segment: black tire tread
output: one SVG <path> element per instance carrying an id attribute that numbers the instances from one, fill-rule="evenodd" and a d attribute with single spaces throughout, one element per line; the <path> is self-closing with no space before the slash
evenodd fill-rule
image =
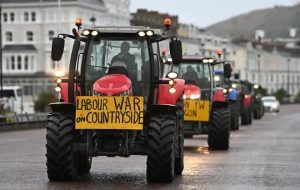
<path id="1" fill-rule="evenodd" d="M 163 115 L 159 116 L 152 116 L 149 123 L 148 130 L 148 135 L 147 140 L 148 146 L 147 169 L 147 178 L 148 182 L 171 182 L 174 177 L 174 172 L 175 152 L 174 148 L 175 138 L 175 117 L 171 115 Z"/>
<path id="2" fill-rule="evenodd" d="M 229 110 L 224 108 L 220 108 L 220 109 L 213 110 L 212 115 L 212 122 L 210 128 L 209 127 L 208 142 L 209 148 L 215 150 L 226 150 L 229 148 L 230 128 L 230 114 Z"/>

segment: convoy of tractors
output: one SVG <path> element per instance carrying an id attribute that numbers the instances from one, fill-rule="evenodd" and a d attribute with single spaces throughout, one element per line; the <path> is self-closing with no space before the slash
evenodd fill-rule
<path id="1" fill-rule="evenodd" d="M 181 175 L 184 168 L 184 137 L 191 138 L 195 135 L 208 134 L 208 147 L 213 150 L 228 150 L 230 146 L 230 130 L 239 130 L 240 120 L 242 125 L 248 125 L 252 123 L 252 118 L 260 119 L 264 113 L 259 85 L 240 80 L 236 73 L 233 78 L 230 61 L 224 60 L 219 52 L 217 57 L 205 57 L 198 55 L 183 54 L 181 41 L 175 36 L 168 34 L 168 30 L 171 25 L 171 19 L 164 19 L 165 30 L 139 26 L 117 27 L 97 27 L 82 29 L 81 19 L 76 19 L 76 25 L 71 34 L 60 34 L 53 39 L 51 57 L 53 61 L 60 61 L 64 51 L 65 39 L 73 40 L 73 45 L 67 78 L 57 77 L 55 90 L 59 93 L 59 102 L 50 104 L 51 112 L 48 117 L 47 123 L 46 146 L 47 168 L 48 178 L 53 181 L 74 180 L 90 171 L 93 157 L 99 156 L 116 157 L 114 156 L 128 157 L 132 155 L 147 155 L 146 170 L 147 182 L 171 182 L 176 175 Z M 161 48 L 167 43 L 169 48 Z"/>

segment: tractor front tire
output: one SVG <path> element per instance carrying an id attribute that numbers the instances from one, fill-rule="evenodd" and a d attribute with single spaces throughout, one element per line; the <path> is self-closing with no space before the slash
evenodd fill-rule
<path id="1" fill-rule="evenodd" d="M 162 115 L 155 115 L 151 117 L 148 128 L 147 141 L 148 148 L 147 167 L 147 180 L 149 183 L 156 182 L 170 182 L 174 179 L 175 173 L 175 165 L 176 153 L 175 149 L 176 145 L 175 130 L 176 120 L 175 116 L 168 114 L 164 114 Z"/>
<path id="2" fill-rule="evenodd" d="M 73 120 L 71 116 L 69 116 L 58 114 L 53 114 L 48 117 L 47 122 L 46 144 L 47 172 L 49 179 L 55 181 L 70 180 L 74 180 L 77 176 L 75 153 L 73 151 L 74 132 L 73 127 Z"/>
<path id="3" fill-rule="evenodd" d="M 213 110 L 212 115 L 212 122 L 209 129 L 208 140 L 208 144 L 210 149 L 215 150 L 226 150 L 229 148 L 230 128 L 230 113 L 228 109 L 222 108 L 217 109 Z"/>

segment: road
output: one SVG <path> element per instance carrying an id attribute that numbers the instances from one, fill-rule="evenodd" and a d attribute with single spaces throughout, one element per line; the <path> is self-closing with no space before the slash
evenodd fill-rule
<path id="1" fill-rule="evenodd" d="M 94 158 L 92 169 L 90 174 L 82 177 L 76 182 L 49 182 L 46 172 L 45 159 L 45 129 L 31 130 L 0 133 L 0 189 L 86 189 L 198 189 L 291 189 L 300 189 L 300 105 L 290 105 L 286 106 L 282 106 L 279 114 L 267 113 L 262 120 L 254 120 L 253 126 L 242 126 L 239 131 L 231 133 L 231 147 L 229 151 L 211 151 L 207 149 L 206 136 L 199 136 L 185 141 L 185 169 L 183 175 L 175 179 L 173 183 L 169 184 L 147 184 L 145 175 L 146 169 L 146 157 L 138 156 L 134 156 L 127 158 L 112 158 L 100 157 Z"/>

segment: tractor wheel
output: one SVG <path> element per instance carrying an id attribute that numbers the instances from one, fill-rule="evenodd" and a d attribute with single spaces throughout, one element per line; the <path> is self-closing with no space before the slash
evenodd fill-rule
<path id="1" fill-rule="evenodd" d="M 247 113 L 249 113 L 249 117 L 248 124 L 251 125 L 252 123 L 252 121 L 253 117 L 251 108 L 249 108 L 249 112 Z"/>
<path id="2" fill-rule="evenodd" d="M 237 106 L 238 105 L 233 104 L 232 106 L 231 104 L 231 112 L 230 110 L 231 118 L 231 130 L 236 131 L 234 130 L 239 130 L 239 110 Z"/>
<path id="3" fill-rule="evenodd" d="M 248 125 L 249 124 L 250 116 L 249 118 L 250 113 L 248 112 L 250 112 L 250 108 L 246 107 L 244 108 L 243 109 L 241 116 L 241 124 L 244 125 Z"/>
<path id="4" fill-rule="evenodd" d="M 254 109 L 253 116 L 254 119 L 260 119 L 261 117 L 261 112 L 259 107 L 255 107 Z"/>
<path id="5" fill-rule="evenodd" d="M 176 148 L 175 128 L 176 118 L 172 115 L 167 114 L 165 115 L 155 116 L 151 116 L 148 128 L 147 141 L 148 146 L 147 169 L 147 178 L 148 182 L 170 182 L 173 180 L 175 173 L 175 163 L 176 155 L 175 146 Z"/>
<path id="6" fill-rule="evenodd" d="M 227 110 L 229 109 L 221 108 L 213 111 L 212 116 L 212 122 L 210 128 L 209 127 L 208 142 L 209 148 L 215 150 L 226 150 L 229 148 L 230 128 L 230 112 Z"/>
<path id="7" fill-rule="evenodd" d="M 73 150 L 74 131 L 73 128 L 73 120 L 71 116 L 67 116 L 58 114 L 53 114 L 48 117 L 47 122 L 46 146 L 47 168 L 48 178 L 54 181 L 69 180 L 73 180 L 77 177 L 76 162 L 75 154 Z"/>
<path id="8" fill-rule="evenodd" d="M 91 168 L 92 162 L 92 157 L 90 157 L 86 155 L 81 155 L 78 159 L 78 174 L 85 174 L 89 173 Z"/>
<path id="9" fill-rule="evenodd" d="M 177 115 L 177 123 L 178 135 L 177 133 L 178 141 L 178 149 L 177 154 L 175 160 L 175 171 L 174 171 L 176 175 L 182 175 L 182 172 L 184 168 L 184 137 L 183 120 L 183 107 L 182 100 L 177 103 L 177 110 L 178 108 Z"/>

